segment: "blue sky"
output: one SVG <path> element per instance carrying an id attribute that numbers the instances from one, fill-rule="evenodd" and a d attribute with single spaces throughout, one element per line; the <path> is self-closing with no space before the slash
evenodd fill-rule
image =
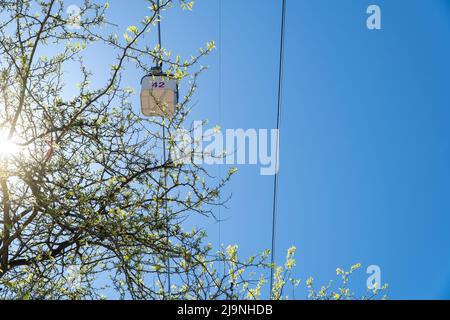
<path id="1" fill-rule="evenodd" d="M 287 247 L 298 246 L 297 276 L 303 280 L 312 274 L 320 284 L 335 278 L 335 267 L 347 267 L 360 261 L 364 268 L 373 264 L 381 266 L 382 281 L 390 283 L 389 296 L 394 299 L 450 298 L 450 203 L 449 199 L 450 183 L 450 110 L 448 86 L 450 82 L 450 0 L 288 0 L 286 52 L 285 103 L 283 107 L 277 260 L 282 263 Z M 223 128 L 275 128 L 278 55 L 281 1 L 267 0 L 222 0 L 222 41 L 219 42 L 219 0 L 198 0 L 194 12 L 169 11 L 162 22 L 164 47 L 188 56 L 207 41 L 216 39 L 222 55 L 222 71 L 219 75 L 219 51 L 203 61 L 211 69 L 201 78 L 192 120 L 209 119 L 212 125 L 219 122 Z M 220 215 L 227 220 L 220 224 L 220 243 L 238 244 L 243 255 L 250 255 L 270 247 L 273 178 L 260 176 L 257 166 L 238 166 L 239 172 L 226 189 L 234 197 Z M 111 0 L 111 19 L 124 27 L 135 22 L 144 14 L 145 2 Z M 371 4 L 380 5 L 382 12 L 382 31 L 369 31 L 366 27 L 366 8 Z M 195 220 L 207 229 L 214 244 L 219 245 L 219 225 L 210 220 Z M 130 71 L 127 81 L 137 88 L 142 75 Z M 354 287 L 364 287 L 366 275 L 362 272 L 355 280 Z M 228 168 L 212 168 L 213 172 L 225 172 Z M 219 91 L 222 97 L 219 111 Z"/>

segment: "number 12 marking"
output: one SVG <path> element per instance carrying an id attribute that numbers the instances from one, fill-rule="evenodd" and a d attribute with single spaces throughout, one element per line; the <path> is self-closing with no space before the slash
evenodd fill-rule
<path id="1" fill-rule="evenodd" d="M 152 85 L 153 88 L 165 88 L 165 82 L 153 82 Z"/>

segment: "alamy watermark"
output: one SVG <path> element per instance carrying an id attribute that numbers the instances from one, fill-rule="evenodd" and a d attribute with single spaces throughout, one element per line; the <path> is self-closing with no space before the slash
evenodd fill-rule
<path id="1" fill-rule="evenodd" d="M 368 289 L 371 290 L 381 289 L 382 287 L 381 272 L 381 268 L 377 265 L 372 265 L 367 268 L 366 273 L 370 275 L 367 280 L 366 284 Z"/>
<path id="2" fill-rule="evenodd" d="M 204 130 L 202 121 L 194 121 L 193 134 L 189 131 L 184 129 L 180 129 L 176 131 L 173 138 L 175 145 L 171 150 L 171 158 L 175 163 L 182 164 L 213 165 L 260 165 L 260 175 L 266 176 L 278 174 L 279 168 L 279 130 L 275 129 L 226 129 L 224 133 L 219 127 Z"/>
<path id="3" fill-rule="evenodd" d="M 380 6 L 376 5 L 370 5 L 367 9 L 367 13 L 369 16 L 367 19 L 366 24 L 368 29 L 371 30 L 381 30 L 381 10 Z"/>

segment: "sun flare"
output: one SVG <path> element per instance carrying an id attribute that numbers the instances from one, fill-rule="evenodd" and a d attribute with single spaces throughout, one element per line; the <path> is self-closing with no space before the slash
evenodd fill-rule
<path id="1" fill-rule="evenodd" d="M 18 153 L 19 149 L 18 145 L 13 142 L 12 140 L 8 138 L 8 132 L 4 130 L 0 130 L 0 156 L 7 156 L 14 155 Z"/>

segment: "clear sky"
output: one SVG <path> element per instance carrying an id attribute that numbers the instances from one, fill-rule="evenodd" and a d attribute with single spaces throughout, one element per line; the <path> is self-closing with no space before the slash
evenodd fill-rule
<path id="1" fill-rule="evenodd" d="M 382 268 L 382 281 L 390 284 L 390 298 L 450 298 L 450 142 L 450 87 L 450 0 L 288 0 L 286 55 L 285 102 L 283 107 L 277 260 L 282 263 L 287 247 L 298 246 L 297 276 L 304 280 L 312 274 L 320 284 L 335 278 L 335 267 L 348 267 L 358 261 L 365 267 L 375 264 Z M 222 71 L 219 75 L 219 51 L 203 62 L 211 68 L 201 79 L 192 120 L 209 119 L 212 125 L 219 122 L 223 128 L 275 128 L 278 55 L 281 0 L 222 0 L 222 41 L 219 42 L 219 0 L 198 0 L 193 12 L 169 11 L 163 21 L 164 47 L 188 56 L 207 41 L 216 39 L 222 55 Z M 250 255 L 270 247 L 273 178 L 260 176 L 257 166 L 238 166 L 239 172 L 226 189 L 234 197 L 220 215 L 227 220 L 220 225 L 220 243 L 238 244 L 243 255 Z M 145 15 L 145 2 L 111 0 L 111 18 L 123 28 Z M 372 3 L 382 8 L 382 31 L 369 31 L 366 27 L 366 9 Z M 211 221 L 197 220 L 198 224 L 208 229 L 213 243 L 219 244 L 219 226 Z M 137 88 L 142 75 L 130 72 L 127 81 Z M 355 279 L 355 287 L 364 287 L 365 272 Z M 98 52 L 91 59 L 97 59 L 108 52 Z M 228 168 L 212 168 L 213 172 L 225 172 Z M 221 82 L 222 97 L 219 111 L 219 86 Z"/>

